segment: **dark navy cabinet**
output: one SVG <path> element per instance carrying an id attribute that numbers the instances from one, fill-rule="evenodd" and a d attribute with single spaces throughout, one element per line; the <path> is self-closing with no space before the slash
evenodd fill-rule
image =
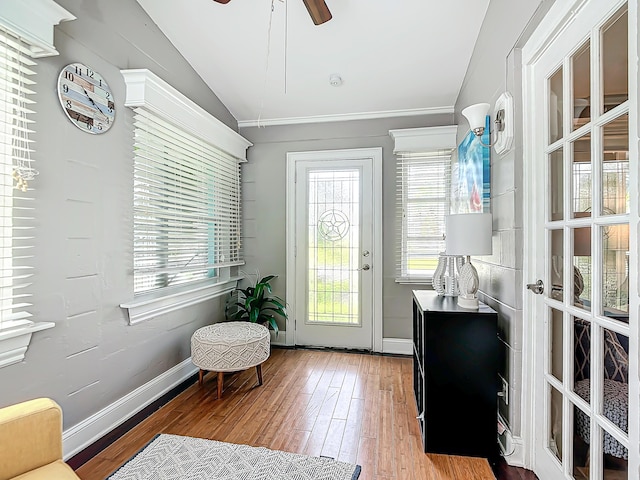
<path id="1" fill-rule="evenodd" d="M 467 456 L 484 457 L 494 461 L 498 458 L 497 427 L 497 395 L 499 391 L 499 346 L 497 334 L 497 312 L 481 302 L 478 310 L 463 309 L 457 305 L 457 298 L 438 296 L 434 291 L 414 290 L 413 295 L 414 390 L 420 428 L 425 452 Z"/>

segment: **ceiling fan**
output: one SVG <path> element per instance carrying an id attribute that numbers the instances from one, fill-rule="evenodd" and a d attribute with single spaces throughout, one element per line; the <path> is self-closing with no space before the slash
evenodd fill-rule
<path id="1" fill-rule="evenodd" d="M 304 3 L 315 25 L 319 25 L 324 23 L 328 21 L 333 17 L 327 6 L 324 0 L 303 0 Z M 225 4 L 229 3 L 230 0 L 213 0 L 218 3 Z"/>

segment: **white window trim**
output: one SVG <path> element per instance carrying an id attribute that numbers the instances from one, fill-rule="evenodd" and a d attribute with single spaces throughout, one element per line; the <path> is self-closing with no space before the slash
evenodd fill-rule
<path id="1" fill-rule="evenodd" d="M 219 120 L 214 117 L 194 102 L 170 85 L 147 69 L 121 70 L 126 86 L 125 107 L 144 107 L 171 121 L 188 132 L 209 142 L 228 153 L 242 162 L 246 162 L 246 150 L 253 144 Z"/>
<path id="2" fill-rule="evenodd" d="M 33 322 L 26 319 L 21 321 L 16 321 L 14 325 L 8 327 L 4 327 L 0 332 L 0 368 L 20 362 L 24 359 L 27 350 L 33 333 L 54 327 L 56 323 L 50 322 Z"/>
<path id="3" fill-rule="evenodd" d="M 389 130 L 389 134 L 394 141 L 394 154 L 413 152 L 423 152 L 443 150 L 455 150 L 457 147 L 457 125 L 449 125 L 447 126 L 423 127 L 403 129 Z M 416 277 L 400 276 L 396 275 L 395 282 L 399 284 L 418 285 L 431 285 L 433 275 L 426 275 L 422 277 Z"/>
<path id="4" fill-rule="evenodd" d="M 75 16 L 51 0 L 3 0 L 0 12 L 0 24 L 8 28 L 30 44 L 31 56 L 36 58 L 59 55 L 53 43 L 54 37 L 54 26 L 63 21 L 76 20 Z"/>
<path id="5" fill-rule="evenodd" d="M 229 293 L 235 288 L 242 277 L 234 277 L 222 280 L 215 283 L 205 283 L 201 282 L 185 285 L 172 289 L 168 288 L 138 296 L 133 301 L 121 304 L 120 307 L 128 311 L 128 325 L 133 325 L 176 310 L 194 305 Z"/>
<path id="6" fill-rule="evenodd" d="M 76 17 L 53 1 L 49 0 L 32 0 L 27 2 L 23 0 L 3 0 L 3 7 L 0 11 L 0 25 L 18 35 L 29 45 L 31 56 L 35 58 L 58 55 L 53 43 L 54 33 L 54 26 L 63 21 L 73 21 Z M 25 319 L 21 319 L 4 325 L 0 330 L 0 368 L 21 362 L 25 357 L 33 333 L 55 327 L 55 322 L 35 322 Z"/>
<path id="7" fill-rule="evenodd" d="M 126 86 L 125 107 L 143 107 L 171 121 L 181 128 L 210 142 L 242 162 L 246 162 L 246 150 L 253 144 L 224 124 L 170 85 L 147 69 L 121 70 Z M 174 288 L 165 288 L 146 294 L 139 295 L 132 301 L 123 303 L 119 306 L 127 311 L 129 325 L 133 325 L 158 316 L 221 296 L 233 290 L 242 277 L 230 277 L 230 267 L 220 268 L 220 277 L 210 280 L 182 285 Z"/>

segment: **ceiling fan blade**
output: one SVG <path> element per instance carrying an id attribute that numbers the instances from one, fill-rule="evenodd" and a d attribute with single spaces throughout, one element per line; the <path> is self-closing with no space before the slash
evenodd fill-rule
<path id="1" fill-rule="evenodd" d="M 229 3 L 230 0 L 213 0 L 218 3 L 225 4 Z"/>
<path id="2" fill-rule="evenodd" d="M 327 6 L 324 0 L 303 0 L 304 3 L 315 25 L 320 25 L 332 19 L 332 15 Z"/>

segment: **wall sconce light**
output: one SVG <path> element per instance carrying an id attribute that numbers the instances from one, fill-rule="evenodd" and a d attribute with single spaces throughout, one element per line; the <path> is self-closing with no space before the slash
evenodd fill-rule
<path id="1" fill-rule="evenodd" d="M 486 103 L 480 103 L 472 105 L 463 109 L 461 113 L 467 120 L 471 130 L 479 139 L 482 145 L 486 147 L 493 147 L 497 154 L 501 154 L 505 153 L 511 148 L 513 141 L 513 98 L 508 92 L 504 92 L 497 100 L 494 109 L 495 138 L 494 143 L 484 144 L 481 139 L 485 129 L 485 120 L 486 116 L 489 112 L 490 104 Z"/>

